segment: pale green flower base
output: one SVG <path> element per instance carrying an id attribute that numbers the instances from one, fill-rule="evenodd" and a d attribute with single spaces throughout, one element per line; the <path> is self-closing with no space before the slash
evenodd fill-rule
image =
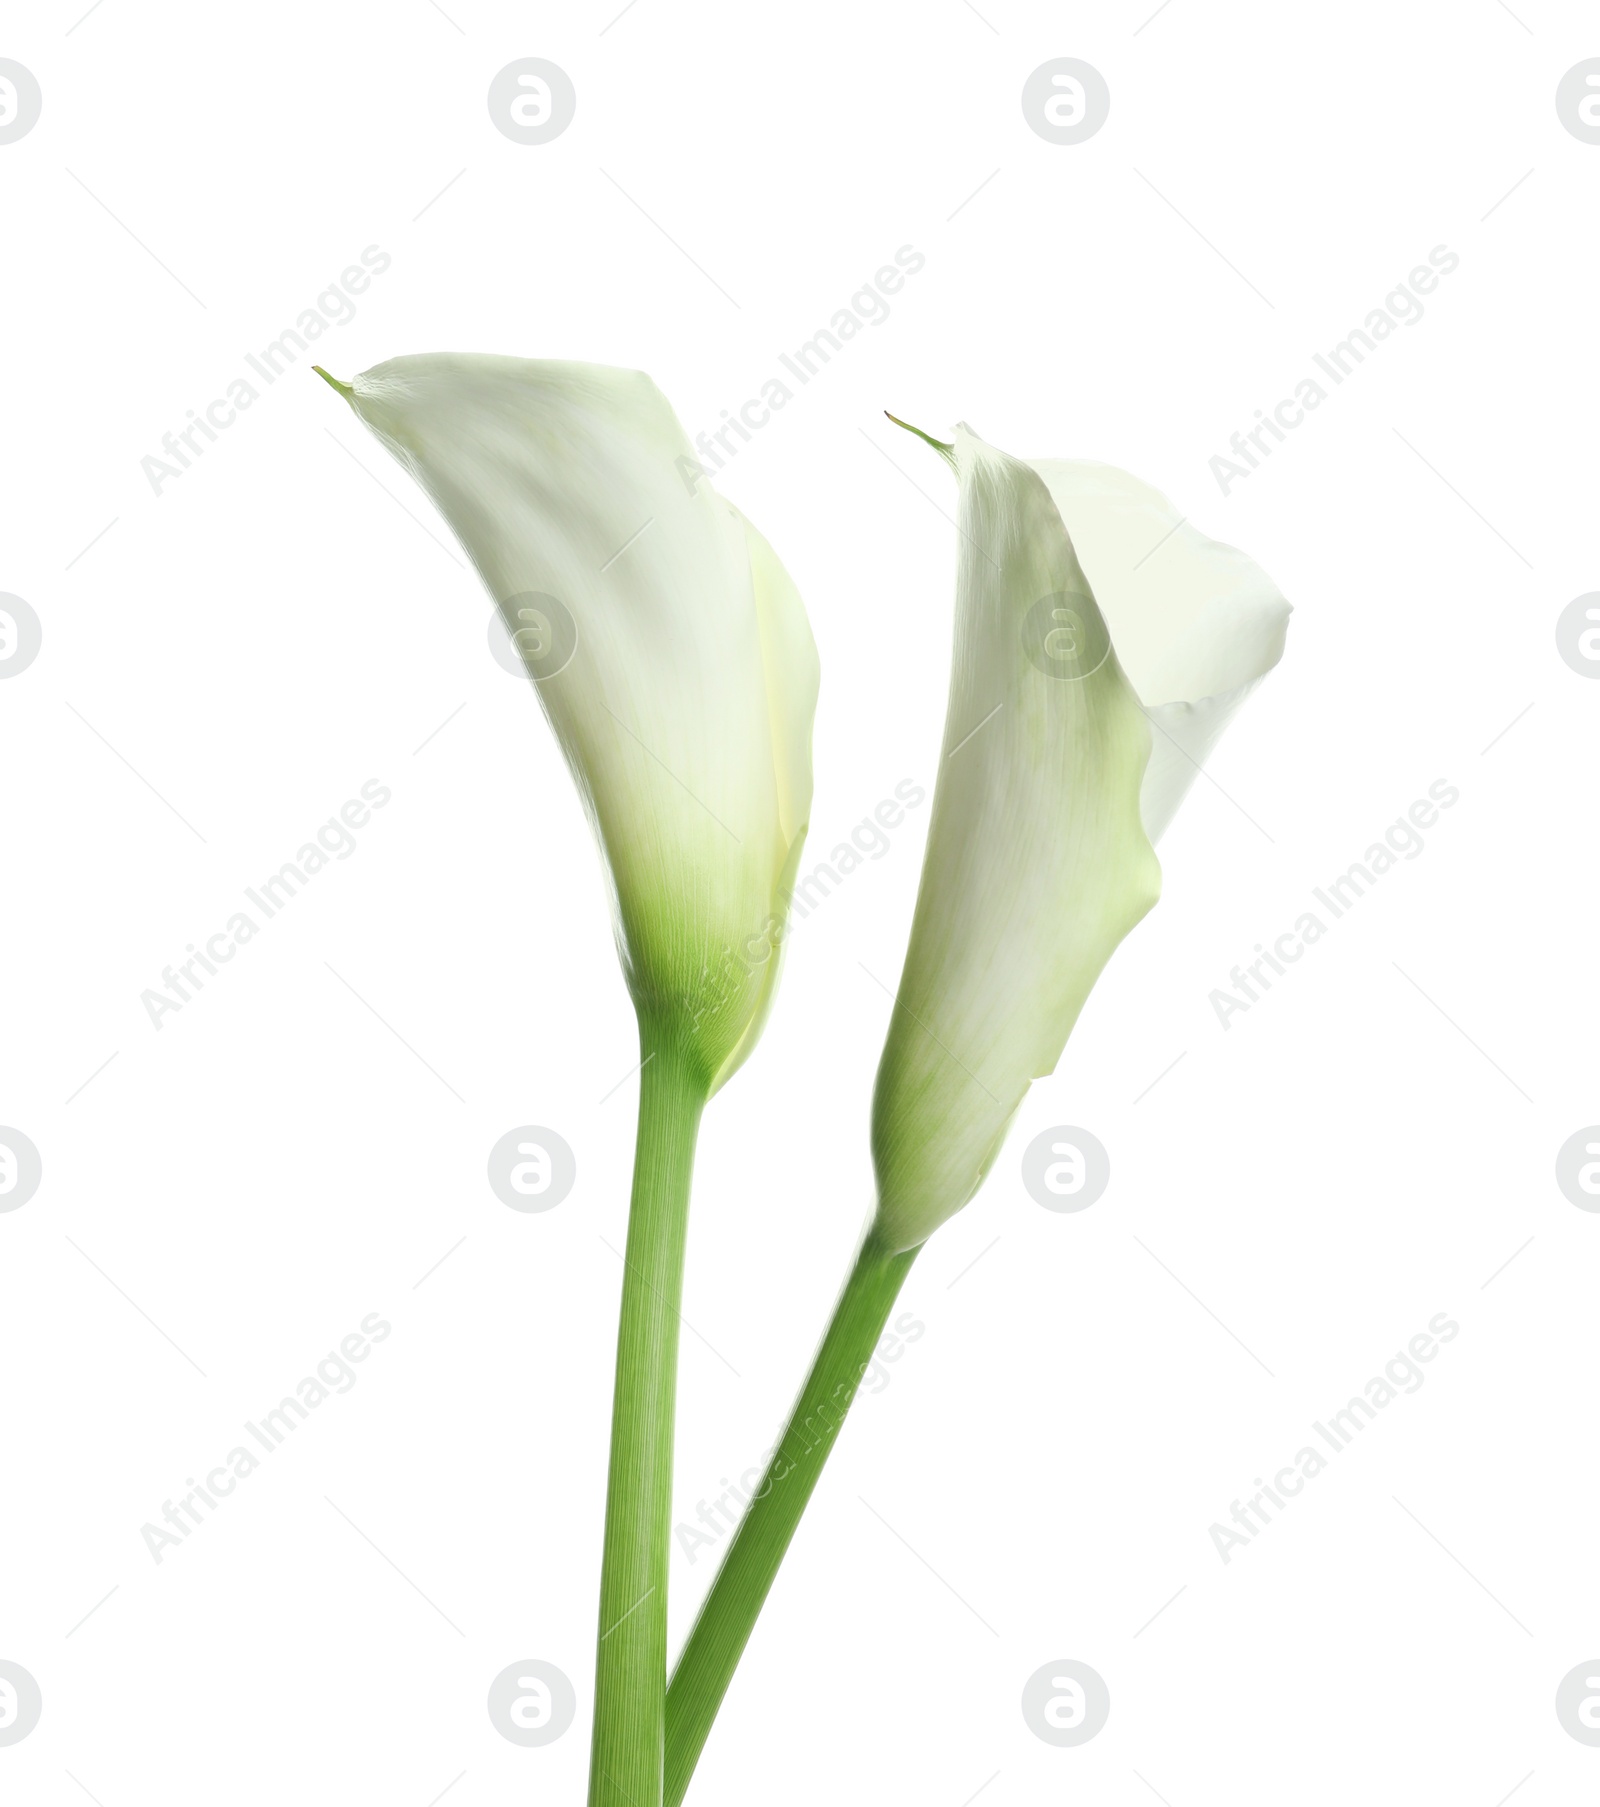
<path id="1" fill-rule="evenodd" d="M 665 1807 L 678 1807 L 747 1642 L 842 1423 L 870 1363 L 888 1317 L 918 1251 L 891 1252 L 868 1233 L 772 1461 L 743 1518 L 675 1668 L 666 1698 Z"/>

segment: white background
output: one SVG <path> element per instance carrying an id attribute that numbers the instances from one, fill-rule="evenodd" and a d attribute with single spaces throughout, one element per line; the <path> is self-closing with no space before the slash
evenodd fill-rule
<path id="1" fill-rule="evenodd" d="M 947 680 L 953 560 L 949 475 L 881 409 L 941 432 L 961 417 L 1009 451 L 1122 463 L 1268 568 L 1297 607 L 1284 664 L 1245 710 L 1162 846 L 1165 899 L 1113 960 L 1054 1077 L 1036 1086 L 984 1194 L 926 1249 L 902 1300 L 926 1330 L 847 1428 L 707 1750 L 691 1801 L 1150 1802 L 1593 1799 L 1600 1759 L 1557 1724 L 1556 1683 L 1600 1650 L 1593 1441 L 1600 1224 L 1556 1189 L 1555 1150 L 1594 1118 L 1594 687 L 1556 656 L 1556 614 L 1594 586 L 1595 198 L 1600 152 L 1561 129 L 1555 83 L 1600 42 L 1577 3 L 1148 5 L 687 6 L 664 0 L 526 10 L 485 0 L 237 9 L 111 1 L 13 7 L 0 46 L 43 86 L 41 123 L 3 147 L 6 537 L 0 579 L 43 619 L 42 656 L 0 692 L 6 867 L 0 1113 L 43 1151 L 38 1195 L 0 1220 L 6 1466 L 0 1654 L 39 1678 L 44 1720 L 0 1757 L 0 1794 L 21 1803 L 582 1801 L 614 1325 L 632 1136 L 635 1044 L 587 826 L 533 701 L 487 654 L 488 603 L 425 502 L 303 361 L 157 497 L 139 467 L 372 244 L 393 263 L 317 351 L 340 376 L 410 351 L 480 350 L 645 367 L 695 433 L 744 401 L 904 244 L 927 268 L 717 479 L 773 540 L 807 598 L 823 662 L 811 847 L 820 859 L 906 777 L 931 787 Z M 868 1098 L 918 874 L 925 805 L 797 931 L 765 1043 L 705 1118 L 689 1247 L 675 1517 L 759 1459 L 787 1407 L 869 1206 Z M 157 1032 L 139 995 L 374 777 L 394 795 L 338 861 Z M 373 1310 L 394 1334 L 198 1532 L 156 1566 L 139 1532 Z M 1207 995 L 1441 778 L 1461 801 L 1260 1003 L 1222 1029 Z M 1224 1566 L 1208 1532 L 1441 1310 L 1461 1334 L 1268 1531 Z M 1460 269 L 1250 477 L 1224 496 L 1207 465 L 1440 244 Z M 1112 1152 L 1108 1193 L 1080 1216 L 1043 1212 L 1020 1185 L 1022 1147 L 1056 1123 L 1089 1126 Z M 544 1216 L 507 1211 L 484 1180 L 488 1147 L 519 1123 L 556 1127 L 578 1156 L 573 1194 Z M 1109 1726 L 1075 1751 L 1040 1743 L 1018 1710 L 1026 1677 L 1062 1656 L 1093 1664 L 1112 1691 Z M 1088 59 L 1111 85 L 1110 123 L 1081 146 L 1044 143 L 1018 106 L 1027 74 L 1063 54 Z M 578 1723 L 544 1750 L 506 1743 L 484 1711 L 492 1676 L 535 1656 L 574 1678 Z M 552 58 L 577 85 L 576 123 L 538 148 L 496 132 L 484 96 L 504 63 Z M 713 1567 L 676 1553 L 671 1610 L 680 1637 Z"/>

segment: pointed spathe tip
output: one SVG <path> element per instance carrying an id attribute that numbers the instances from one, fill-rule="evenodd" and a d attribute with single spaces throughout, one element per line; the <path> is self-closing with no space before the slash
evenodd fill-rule
<path id="1" fill-rule="evenodd" d="M 313 365 L 313 369 L 331 387 L 339 393 L 348 401 L 353 402 L 354 391 L 352 386 L 336 379 L 321 366 Z"/>
<path id="2" fill-rule="evenodd" d="M 953 444 L 940 441 L 922 430 L 892 414 L 889 410 L 884 410 L 885 416 L 896 425 L 920 438 L 938 452 L 953 468 L 955 461 L 955 449 Z"/>

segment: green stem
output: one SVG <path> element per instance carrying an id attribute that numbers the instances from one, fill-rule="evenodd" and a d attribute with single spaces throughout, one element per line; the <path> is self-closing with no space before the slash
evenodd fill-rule
<path id="1" fill-rule="evenodd" d="M 661 1807 L 663 1784 L 669 1531 L 679 1315 L 692 1164 L 706 1087 L 674 1042 L 641 1028 L 643 1058 L 635 1165 L 621 1304 L 600 1598 L 589 1807 Z"/>
<path id="2" fill-rule="evenodd" d="M 875 1242 L 869 1231 L 842 1292 L 826 1334 L 763 1481 L 747 1509 L 674 1670 L 666 1698 L 665 1807 L 679 1807 L 724 1696 L 793 1535 L 876 1348 L 887 1319 L 917 1251 L 894 1253 Z"/>

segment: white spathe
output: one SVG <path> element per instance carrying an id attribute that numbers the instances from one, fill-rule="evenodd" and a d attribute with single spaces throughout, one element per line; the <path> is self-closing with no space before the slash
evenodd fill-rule
<path id="1" fill-rule="evenodd" d="M 685 1041 L 713 1089 L 748 1055 L 773 998 L 790 887 L 810 815 L 812 726 L 819 681 L 817 654 L 801 599 L 770 545 L 709 483 L 685 481 L 694 454 L 668 402 L 644 373 L 598 366 L 470 354 L 429 354 L 386 361 L 341 386 L 354 410 L 435 501 L 506 618 L 598 835 L 612 892 L 617 946 L 640 1018 Z"/>
<path id="2" fill-rule="evenodd" d="M 946 453 L 960 480 L 954 662 L 944 738 L 916 913 L 873 1100 L 873 1152 L 879 1190 L 874 1232 L 893 1249 L 914 1248 L 977 1192 L 1033 1079 L 1052 1072 L 1089 991 L 1120 940 L 1156 901 L 1161 877 L 1152 847 L 1232 713 L 1281 654 L 1289 606 L 1251 560 L 1191 529 L 1156 490 L 1106 465 L 1012 459 L 961 426 Z"/>
<path id="3" fill-rule="evenodd" d="M 1282 656 L 1291 608 L 1269 576 L 1245 554 L 1196 530 L 1161 492 L 1117 467 L 1092 462 L 1032 460 L 1029 465 L 1044 480 L 1106 619 L 1119 660 L 1153 725 L 1153 745 L 1142 796 L 1143 819 L 1152 841 L 1159 839 L 1234 713 Z"/>

